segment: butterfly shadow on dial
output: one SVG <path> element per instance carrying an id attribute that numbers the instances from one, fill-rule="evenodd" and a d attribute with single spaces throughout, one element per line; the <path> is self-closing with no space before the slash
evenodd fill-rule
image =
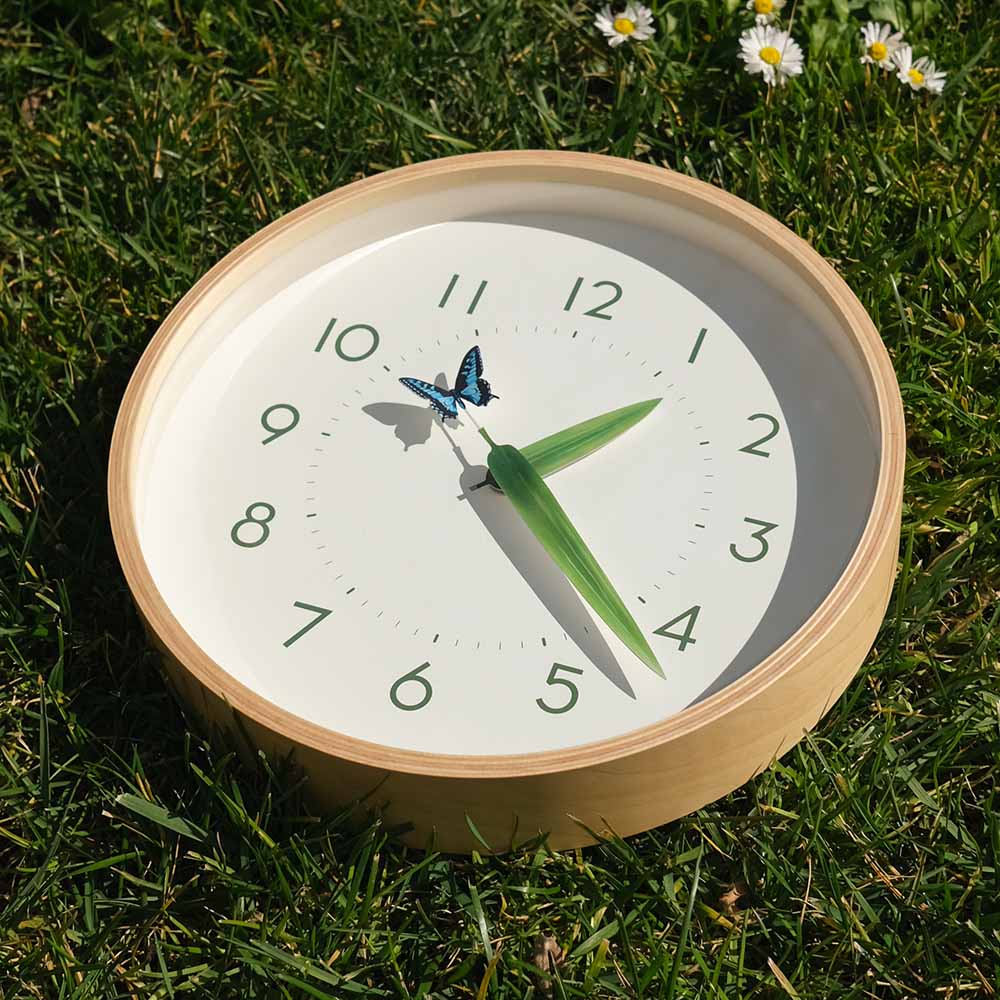
<path id="1" fill-rule="evenodd" d="M 429 440 L 435 418 L 435 411 L 426 405 L 387 402 L 377 402 L 363 406 L 362 411 L 380 423 L 395 428 L 395 436 L 402 444 L 405 452 L 411 447 L 423 445 Z M 447 385 L 447 377 L 441 372 L 435 379 L 435 385 Z"/>
<path id="2" fill-rule="evenodd" d="M 634 698 L 635 694 L 622 668 L 581 598 L 505 497 L 495 491 L 486 489 L 472 490 L 473 485 L 481 483 L 487 472 L 485 466 L 468 464 L 461 450 L 452 445 L 464 468 L 460 480 L 462 495 L 488 532 L 567 637 L 573 642 L 601 674 L 628 696 Z M 542 636 L 523 636 L 525 640 L 540 644 Z"/>

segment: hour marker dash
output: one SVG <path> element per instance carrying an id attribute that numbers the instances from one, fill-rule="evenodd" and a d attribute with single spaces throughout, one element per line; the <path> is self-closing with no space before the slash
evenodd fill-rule
<path id="1" fill-rule="evenodd" d="M 699 523 L 695 523 L 694 526 L 698 528 L 704 529 L 706 525 Z"/>
<path id="2" fill-rule="evenodd" d="M 576 338 L 578 334 L 578 330 L 575 330 L 572 335 L 572 338 L 570 339 L 574 339 Z"/>
<path id="3" fill-rule="evenodd" d="M 383 364 L 383 368 L 386 372 L 390 372 L 391 370 L 388 366 L 384 365 Z"/>
<path id="4" fill-rule="evenodd" d="M 645 599 L 641 596 L 637 595 L 637 600 L 643 604 L 647 603 Z"/>
<path id="5" fill-rule="evenodd" d="M 316 517 L 317 515 L 317 513 L 310 513 L 305 516 L 308 518 Z"/>
<path id="6" fill-rule="evenodd" d="M 321 436 L 325 436 L 328 437 L 332 436 L 330 432 L 321 432 Z"/>
<path id="7" fill-rule="evenodd" d="M 355 587 L 351 587 L 346 593 L 346 595 L 349 595 L 355 591 L 356 589 Z"/>
<path id="8" fill-rule="evenodd" d="M 439 638 L 439 634 L 435 634 L 435 635 L 432 641 L 433 643 L 437 643 Z"/>
<path id="9" fill-rule="evenodd" d="M 662 375 L 662 370 L 660 370 L 655 373 L 654 373 L 653 377 L 658 377 L 661 373 Z"/>
<path id="10" fill-rule="evenodd" d="M 707 440 L 699 442 L 699 445 L 704 446 L 710 444 L 710 441 Z"/>
<path id="11" fill-rule="evenodd" d="M 547 644 L 545 637 L 541 637 L 541 642 L 543 646 L 543 647 L 548 645 Z"/>

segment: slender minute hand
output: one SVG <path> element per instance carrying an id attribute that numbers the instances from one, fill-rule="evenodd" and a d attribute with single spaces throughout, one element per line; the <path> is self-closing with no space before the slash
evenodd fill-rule
<path id="1" fill-rule="evenodd" d="M 534 467 L 516 447 L 495 444 L 484 429 L 479 430 L 491 447 L 488 457 L 488 467 L 513 507 L 572 585 L 609 627 L 648 668 L 663 678 L 663 671 L 642 632 L 619 595 L 557 500 Z"/>
<path id="2" fill-rule="evenodd" d="M 643 419 L 661 402 L 661 397 L 632 404 L 600 415 L 571 426 L 539 440 L 521 449 L 521 453 L 543 478 L 568 466 L 600 449 Z M 486 479 L 471 488 L 478 489 L 487 485 L 500 489 L 491 471 Z"/>

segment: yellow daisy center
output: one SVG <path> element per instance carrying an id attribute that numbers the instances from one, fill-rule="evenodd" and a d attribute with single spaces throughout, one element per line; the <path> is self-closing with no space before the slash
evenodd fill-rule
<path id="1" fill-rule="evenodd" d="M 625 35 L 631 35 L 636 29 L 636 23 L 627 17 L 617 17 L 613 23 L 614 30 L 620 34 Z"/>
<path id="2" fill-rule="evenodd" d="M 889 52 L 886 45 L 879 41 L 874 41 L 869 48 L 869 53 L 873 60 L 879 62 L 884 60 Z"/>
<path id="3" fill-rule="evenodd" d="M 920 85 L 923 84 L 925 78 L 923 73 L 919 70 L 915 68 L 910 68 L 908 71 L 908 76 L 911 82 L 916 85 Z"/>
<path id="4" fill-rule="evenodd" d="M 781 54 L 779 50 L 772 46 L 764 46 L 759 52 L 759 58 L 764 62 L 770 65 L 774 66 L 780 63 L 781 59 Z"/>
<path id="5" fill-rule="evenodd" d="M 754 0 L 754 8 L 756 14 L 764 15 L 771 14 L 774 8 L 773 0 Z"/>

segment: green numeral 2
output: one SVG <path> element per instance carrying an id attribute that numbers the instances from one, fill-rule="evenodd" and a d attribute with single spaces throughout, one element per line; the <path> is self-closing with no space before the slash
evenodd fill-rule
<path id="1" fill-rule="evenodd" d="M 702 606 L 695 605 L 691 607 L 655 630 L 654 634 L 673 639 L 679 642 L 679 651 L 683 652 L 687 645 L 695 644 L 697 640 L 692 637 L 694 627 Z M 670 631 L 671 627 L 684 620 L 688 620 L 683 633 Z"/>
<path id="2" fill-rule="evenodd" d="M 760 450 L 758 446 L 763 444 L 769 441 L 779 433 L 780 425 L 776 418 L 769 414 L 763 413 L 756 413 L 747 418 L 749 422 L 761 419 L 768 421 L 772 426 L 771 430 L 764 436 L 741 448 L 738 451 L 761 457 L 769 457 L 771 452 L 764 450 Z"/>
<path id="3" fill-rule="evenodd" d="M 564 671 L 577 675 L 582 675 L 585 671 L 570 666 L 554 663 L 546 680 L 546 684 L 553 686 L 564 686 L 569 692 L 568 700 L 562 705 L 554 707 L 550 706 L 541 698 L 536 699 L 536 703 L 541 710 L 550 714 L 562 714 L 571 710 L 578 701 L 579 693 L 577 686 L 569 679 L 557 677 L 558 671 Z"/>

